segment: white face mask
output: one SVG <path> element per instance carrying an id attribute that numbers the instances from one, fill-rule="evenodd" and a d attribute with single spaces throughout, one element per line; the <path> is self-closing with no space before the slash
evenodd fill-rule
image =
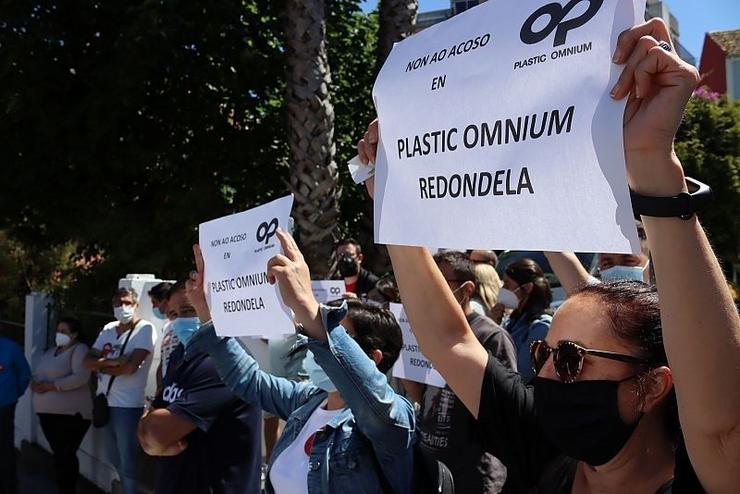
<path id="1" fill-rule="evenodd" d="M 134 316 L 135 311 L 133 305 L 124 305 L 126 306 L 114 307 L 113 313 L 115 317 L 120 323 L 125 324 L 131 322 Z"/>
<path id="2" fill-rule="evenodd" d="M 605 282 L 619 280 L 625 280 L 644 281 L 644 273 L 648 266 L 647 264 L 644 266 L 625 266 L 617 265 L 601 271 L 601 280 Z"/>
<path id="3" fill-rule="evenodd" d="M 72 342 L 71 337 L 66 334 L 58 332 L 57 332 L 55 336 L 55 341 L 57 346 L 59 347 L 63 347 Z"/>
<path id="4" fill-rule="evenodd" d="M 303 363 L 304 368 L 314 385 L 327 392 L 332 392 L 337 390 L 324 370 L 316 363 L 312 352 L 309 350 L 304 358 Z"/>
<path id="5" fill-rule="evenodd" d="M 502 304 L 505 307 L 509 309 L 516 310 L 518 307 L 520 302 L 515 292 L 502 287 L 499 291 L 498 296 L 497 302 Z M 521 287 L 516 289 L 518 291 Z"/>

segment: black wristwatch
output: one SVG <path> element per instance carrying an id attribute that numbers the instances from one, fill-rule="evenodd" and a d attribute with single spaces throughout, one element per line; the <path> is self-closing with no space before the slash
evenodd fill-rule
<path id="1" fill-rule="evenodd" d="M 640 216 L 661 217 L 679 217 L 685 220 L 692 218 L 696 212 L 700 211 L 709 205 L 713 200 L 713 192 L 709 186 L 689 177 L 685 178 L 689 192 L 682 192 L 676 196 L 668 197 L 651 197 L 639 195 L 630 189 L 630 193 L 633 210 L 636 218 Z"/>

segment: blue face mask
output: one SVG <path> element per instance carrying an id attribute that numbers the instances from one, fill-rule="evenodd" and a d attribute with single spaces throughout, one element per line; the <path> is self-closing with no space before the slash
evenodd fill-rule
<path id="1" fill-rule="evenodd" d="M 626 266 L 616 265 L 601 272 L 601 280 L 605 282 L 619 280 L 631 280 L 644 282 L 644 272 L 647 268 L 647 266 Z"/>
<path id="2" fill-rule="evenodd" d="M 306 355 L 303 361 L 304 368 L 313 384 L 323 390 L 329 392 L 338 391 L 334 385 L 321 367 L 317 364 L 311 351 L 307 351 Z"/>
<path id="3" fill-rule="evenodd" d="M 157 307 L 153 308 L 153 313 L 156 318 L 162 320 L 166 319 L 166 315 Z"/>
<path id="4" fill-rule="evenodd" d="M 186 345 L 193 335 L 200 327 L 200 320 L 196 317 L 190 317 L 186 318 L 178 318 L 173 321 L 172 325 L 172 329 L 175 335 L 183 345 Z"/>

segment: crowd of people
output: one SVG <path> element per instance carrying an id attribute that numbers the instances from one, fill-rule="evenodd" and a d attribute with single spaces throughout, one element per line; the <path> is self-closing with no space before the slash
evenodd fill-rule
<path id="1" fill-rule="evenodd" d="M 198 246 L 194 246 L 195 272 L 173 284 L 160 284 L 148 292 L 156 315 L 166 321 L 161 333 L 138 316 L 139 295 L 131 289 L 118 289 L 111 302 L 115 320 L 103 328 L 90 349 L 79 341 L 80 323 L 72 317 L 58 321 L 55 345 L 42 356 L 32 375 L 19 350 L 0 338 L 0 421 L 11 421 L 15 402 L 31 381 L 34 408 L 56 459 L 58 491 L 73 493 L 78 475 L 76 452 L 91 423 L 105 429 L 108 454 L 126 494 L 137 493 L 137 464 L 141 450 L 156 458 L 156 493 L 443 493 L 737 492 L 740 478 L 740 319 L 722 272 L 696 216 L 668 218 L 641 217 L 642 255 L 599 253 L 592 271 L 571 252 L 547 252 L 546 260 L 568 297 L 556 305 L 548 276 L 536 261 L 526 258 L 504 264 L 495 250 L 431 252 L 421 247 L 388 246 L 393 275 L 379 278 L 364 268 L 361 244 L 350 238 L 337 243 L 335 254 L 336 277 L 345 281 L 345 299 L 320 305 L 311 292 L 311 273 L 292 235 L 278 229 L 282 253 L 271 259 L 265 270 L 296 319 L 296 335 L 268 345 L 269 362 L 255 357 L 240 339 L 217 336 L 203 286 L 206 267 Z M 624 132 L 628 176 L 631 189 L 648 197 L 672 197 L 686 190 L 682 168 L 672 149 L 672 140 L 697 80 L 696 70 L 659 43 L 671 43 L 663 21 L 649 21 L 620 35 L 614 62 L 626 66 L 612 97 L 628 99 Z M 390 302 L 402 302 L 421 350 L 446 380 L 442 388 L 389 376 L 404 344 L 399 324 L 387 307 Z M 357 145 L 362 163 L 375 162 L 380 122 L 375 121 Z M 145 389 L 157 337 L 161 348 L 156 397 L 148 404 Z M 3 424 L 0 485 L 10 493 L 11 463 Z M 91 371 L 97 375 L 97 390 L 92 400 L 86 388 Z M 263 460 L 262 435 L 268 452 Z M 372 197 L 372 179 L 365 183 Z"/>

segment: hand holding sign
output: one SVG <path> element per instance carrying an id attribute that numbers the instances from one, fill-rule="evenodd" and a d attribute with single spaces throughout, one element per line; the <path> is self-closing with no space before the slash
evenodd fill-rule
<path id="1" fill-rule="evenodd" d="M 659 19 L 652 19 L 623 32 L 620 36 L 614 57 L 615 63 L 625 63 L 625 67 L 612 92 L 613 98 L 620 99 L 629 96 L 624 118 L 624 145 L 629 184 L 636 192 L 650 196 L 674 196 L 685 188 L 683 172 L 673 153 L 673 139 L 680 124 L 685 106 L 700 79 L 696 68 L 680 59 L 673 49 L 670 34 L 664 22 Z"/>
<path id="2" fill-rule="evenodd" d="M 309 336 L 318 339 L 327 339 L 320 316 L 319 305 L 313 294 L 309 268 L 303 256 L 292 237 L 286 231 L 278 230 L 277 235 L 284 253 L 274 256 L 268 263 L 268 279 L 271 284 L 277 283 L 284 303 L 293 310 L 296 322 L 302 325 Z"/>
<path id="3" fill-rule="evenodd" d="M 374 119 L 370 124 L 362 139 L 358 142 L 357 146 L 358 156 L 362 164 L 366 166 L 374 165 L 377 156 L 378 134 L 378 119 Z M 364 181 L 364 183 L 371 198 L 374 198 L 374 186 L 375 180 L 374 175 Z"/>

